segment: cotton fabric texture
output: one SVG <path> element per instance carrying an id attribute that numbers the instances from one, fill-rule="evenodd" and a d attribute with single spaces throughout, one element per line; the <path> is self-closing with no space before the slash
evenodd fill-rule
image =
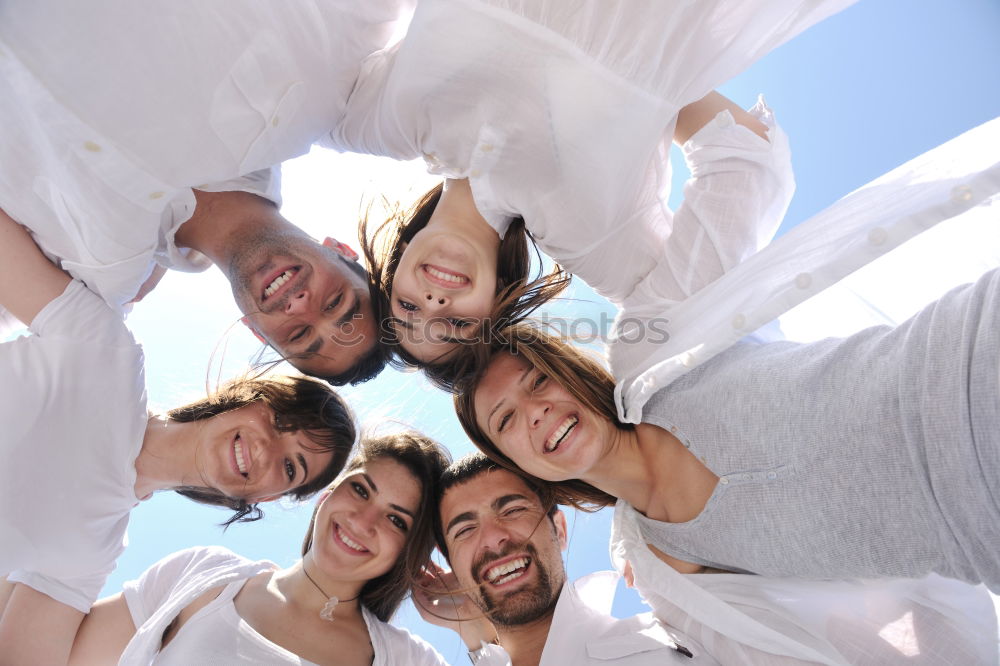
<path id="1" fill-rule="evenodd" d="M 949 253 L 981 254 L 975 243 L 984 237 L 996 247 L 996 233 L 965 238 L 960 233 L 965 226 L 996 227 L 996 204 L 1000 199 L 1000 118 L 980 126 L 920 156 L 850 194 L 781 237 L 681 301 L 656 297 L 654 291 L 638 288 L 619 314 L 606 351 L 617 384 L 615 394 L 620 420 L 630 423 L 642 422 L 644 405 L 657 391 L 746 336 L 875 260 L 908 251 L 912 240 L 942 224 L 959 232 L 934 236 L 948 243 Z M 914 279 L 925 289 L 935 289 L 949 278 L 939 279 L 934 271 L 913 271 L 928 273 Z M 886 290 L 867 284 L 866 292 L 880 292 L 890 311 L 899 294 L 886 298 Z M 939 264 L 938 254 L 923 248 L 927 267 Z M 652 285 L 659 277 L 655 270 L 649 276 Z M 652 321 L 657 335 L 650 335 Z"/>
<path id="2" fill-rule="evenodd" d="M 63 293 L 43 308 L 31 323 L 31 335 L 0 344 L 0 423 L 4 424 L 0 445 L 0 575 L 11 573 L 9 580 L 25 584 L 79 611 L 88 612 L 126 544 L 125 534 L 130 511 L 138 502 L 134 492 L 136 473 L 134 463 L 142 445 L 147 419 L 142 351 L 116 312 L 78 281 L 71 281 Z"/>
<path id="3" fill-rule="evenodd" d="M 759 242 L 756 223 L 749 232 L 730 218 L 713 219 L 710 200 L 700 212 L 674 216 L 665 204 L 670 178 L 666 156 L 678 112 L 809 26 L 852 3 L 847 0 L 820 2 L 686 2 L 589 0 L 521 2 L 514 0 L 430 0 L 420 2 L 403 42 L 368 58 L 342 121 L 329 136 L 330 147 L 406 160 L 423 157 L 431 173 L 469 180 L 477 209 L 502 236 L 512 217 L 520 215 L 541 249 L 610 300 L 620 302 L 656 263 L 684 255 L 686 262 L 728 262 Z M 783 172 L 784 142 L 775 135 L 773 148 L 745 129 L 714 127 L 730 165 L 756 179 L 756 188 L 737 182 L 746 209 L 766 218 L 761 227 L 775 229 L 790 195 L 791 178 Z M 719 159 L 708 140 L 703 150 L 691 147 L 696 161 Z M 724 197 L 726 187 L 711 192 Z"/>
<path id="4" fill-rule="evenodd" d="M 736 574 L 680 574 L 649 551 L 634 512 L 624 501 L 618 501 L 612 526 L 611 555 L 619 569 L 630 562 L 635 588 L 660 619 L 692 637 L 722 663 L 773 666 L 801 663 L 845 664 L 880 666 L 899 664 L 938 666 L 998 663 L 998 627 L 992 601 L 985 588 L 933 575 L 920 580 L 817 581 Z"/>
<path id="5" fill-rule="evenodd" d="M 900 326 L 870 328 L 846 338 L 808 343 L 739 344 L 722 353 L 655 394 L 645 406 L 644 421 L 671 432 L 720 478 L 711 497 L 697 518 L 684 523 L 663 523 L 635 514 L 643 536 L 663 552 L 686 561 L 722 569 L 767 575 L 826 579 L 945 576 L 1000 589 L 1000 512 L 995 501 L 1000 471 L 1000 270 L 991 271 L 973 284 L 955 289 Z"/>
<path id="6" fill-rule="evenodd" d="M 276 4 L 262 0 L 233 3 L 184 0 L 169 3 L 96 1 L 85 5 L 44 0 L 0 5 L 0 124 L 0 208 L 33 231 L 36 242 L 48 255 L 113 306 L 120 308 L 132 300 L 156 263 L 180 270 L 205 270 L 207 259 L 175 248 L 174 234 L 195 210 L 192 189 L 248 191 L 279 203 L 278 163 L 307 152 L 312 142 L 331 128 L 341 116 L 363 58 L 383 47 L 412 6 L 412 0 L 296 0 Z"/>
<path id="7" fill-rule="evenodd" d="M 196 547 L 174 553 L 155 563 L 136 580 L 125 583 L 123 593 L 137 631 L 118 663 L 124 666 L 210 663 L 214 664 L 233 663 L 275 666 L 281 664 L 312 665 L 259 634 L 239 616 L 232 600 L 249 578 L 278 567 L 267 561 L 252 562 L 222 547 Z M 428 643 L 404 630 L 382 622 L 362 607 L 375 655 L 373 665 L 410 664 L 417 666 L 442 666 L 447 663 Z M 206 591 L 220 587 L 224 588 L 219 597 L 193 615 L 169 644 L 160 652 L 163 632 L 180 611 Z"/>
<path id="8" fill-rule="evenodd" d="M 693 651 L 699 656 L 692 662 L 700 665 L 716 665 L 720 663 L 708 656 L 691 638 L 664 626 L 650 612 L 623 619 L 611 617 L 611 607 L 618 578 L 616 572 L 604 571 L 594 573 L 564 585 L 559 597 L 539 664 L 543 666 L 586 666 L 612 663 L 624 666 L 659 666 L 663 664 L 691 664 L 692 660 L 673 649 L 679 644 Z M 485 645 L 475 661 L 476 666 L 509 666 L 512 660 L 500 645 Z"/>

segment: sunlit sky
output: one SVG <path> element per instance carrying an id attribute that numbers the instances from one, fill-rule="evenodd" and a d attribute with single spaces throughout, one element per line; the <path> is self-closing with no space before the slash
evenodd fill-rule
<path id="1" fill-rule="evenodd" d="M 809 217 L 841 196 L 904 161 L 1000 113 L 1000 3 L 996 0 L 864 0 L 771 54 L 721 90 L 739 103 L 749 107 L 762 91 L 791 138 L 798 189 L 783 230 Z M 222 275 L 214 269 L 202 275 L 170 274 L 127 320 L 145 347 L 151 409 L 165 409 L 204 394 L 206 386 L 240 371 L 259 346 L 237 323 L 239 316 Z M 272 560 L 284 566 L 296 560 L 311 506 L 271 505 L 264 521 L 223 531 L 216 526 L 225 513 L 196 505 L 170 493 L 161 493 L 134 510 L 130 530 L 130 545 L 104 590 L 111 594 L 163 555 L 195 544 L 222 544 L 248 557 Z M 317 149 L 284 165 L 284 215 L 319 239 L 328 235 L 356 244 L 356 223 L 363 199 L 382 195 L 408 201 L 435 182 L 418 163 L 395 163 L 386 159 L 343 155 Z M 431 388 L 419 375 L 388 370 L 374 382 L 342 391 L 364 426 L 413 427 L 444 443 L 457 458 L 471 450 L 453 414 L 450 398 Z M 571 577 L 610 567 L 607 551 L 609 511 L 592 514 L 570 513 L 571 540 L 566 559 Z M 463 663 L 464 648 L 456 635 L 423 624 L 408 602 L 395 621 L 429 639 L 452 662 Z M 574 286 L 569 300 L 556 306 L 562 315 L 595 316 L 613 311 L 583 285 Z M 635 596 L 627 590 L 620 595 L 614 611 L 621 616 L 642 610 Z M 678 163 L 676 192 L 686 173 Z M 905 289 L 907 276 L 899 275 L 898 289 Z"/>

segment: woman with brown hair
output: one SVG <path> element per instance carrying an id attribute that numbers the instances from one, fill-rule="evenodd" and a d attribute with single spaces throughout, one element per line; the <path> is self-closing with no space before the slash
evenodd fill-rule
<path id="1" fill-rule="evenodd" d="M 607 1 L 433 0 L 419 4 L 403 42 L 370 58 L 349 101 L 345 118 L 331 134 L 332 145 L 342 150 L 426 161 L 430 172 L 444 177 L 443 185 L 427 194 L 415 209 L 371 236 L 361 227 L 390 342 L 394 342 L 401 362 L 421 366 L 442 364 L 462 344 L 478 336 L 485 319 L 509 323 L 556 294 L 566 281 L 559 273 L 528 283 L 528 242 L 614 303 L 626 299 L 657 264 L 668 263 L 677 270 L 673 285 L 658 280 L 654 288 L 680 299 L 769 240 L 782 216 L 792 190 L 787 146 L 763 105 L 747 112 L 711 91 L 781 43 L 847 5 L 850 1 L 756 3 L 721 1 L 689 3 Z M 683 145 L 695 173 L 684 207 L 675 213 L 665 205 L 670 171 L 663 149 L 673 140 Z"/>
<path id="2" fill-rule="evenodd" d="M 426 642 L 386 623 L 409 593 L 433 547 L 431 524 L 436 480 L 449 461 L 444 448 L 416 433 L 401 433 L 364 440 L 337 480 L 321 494 L 303 543 L 302 559 L 284 570 L 268 562 L 252 562 L 222 548 L 194 548 L 172 554 L 151 567 L 137 580 L 125 584 L 123 592 L 98 602 L 81 627 L 73 651 L 71 664 L 101 664 L 119 661 L 131 664 L 223 663 L 238 657 L 242 664 L 444 664 L 443 660 Z"/>
<path id="3" fill-rule="evenodd" d="M 161 490 L 174 490 L 194 500 L 233 510 L 226 523 L 257 520 L 263 515 L 257 504 L 284 496 L 302 500 L 320 490 L 341 470 L 355 439 L 352 411 L 327 384 L 304 377 L 261 376 L 233 380 L 203 399 L 160 415 L 147 412 L 143 352 L 117 313 L 80 282 L 73 280 L 41 253 L 26 230 L 0 211 L 0 304 L 29 325 L 30 335 L 0 344 L 0 420 L 3 425 L 0 500 L 0 584 L 0 654 L 23 663 L 59 661 L 68 653 L 68 644 L 50 641 L 28 645 L 38 633 L 23 628 L 45 626 L 57 635 L 71 635 L 98 594 L 123 549 L 130 512 L 138 502 Z"/>

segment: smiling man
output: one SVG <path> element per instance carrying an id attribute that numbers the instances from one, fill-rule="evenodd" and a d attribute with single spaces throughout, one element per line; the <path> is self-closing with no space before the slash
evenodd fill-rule
<path id="1" fill-rule="evenodd" d="M 459 631 L 471 649 L 470 656 L 477 666 L 577 665 L 614 663 L 640 666 L 670 663 L 691 663 L 691 650 L 679 644 L 650 613 L 619 620 L 608 614 L 617 576 L 605 571 L 593 574 L 569 584 L 560 552 L 566 548 L 566 516 L 545 498 L 544 488 L 536 487 L 521 476 L 500 468 L 479 453 L 457 460 L 442 476 L 436 531 L 439 545 L 454 573 L 435 572 L 436 583 L 416 596 L 426 620 Z M 453 617 L 442 611 L 441 597 L 449 597 L 457 605 Z M 718 663 L 703 654 L 693 660 L 698 663 Z M 496 638 L 496 644 L 479 642 Z"/>
<path id="2" fill-rule="evenodd" d="M 306 153 L 314 142 L 331 144 L 328 133 L 340 120 L 364 58 L 385 46 L 413 7 L 413 0 L 245 1 L 237 4 L 183 0 L 167 3 L 98 0 L 85 6 L 53 0 L 0 4 L 0 164 L 0 208 L 28 228 L 47 256 L 121 311 L 153 286 L 166 269 L 198 271 L 216 263 L 229 279 L 246 323 L 264 340 L 303 371 L 339 384 L 368 380 L 384 366 L 385 356 L 378 344 L 366 272 L 346 245 L 315 241 L 279 215 L 280 162 Z"/>

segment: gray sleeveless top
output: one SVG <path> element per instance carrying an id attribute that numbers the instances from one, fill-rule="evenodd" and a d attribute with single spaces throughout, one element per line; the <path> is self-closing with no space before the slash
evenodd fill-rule
<path id="1" fill-rule="evenodd" d="M 643 421 L 671 431 L 721 478 L 700 516 L 686 523 L 664 523 L 637 516 L 646 541 L 684 561 L 741 572 L 815 578 L 920 577 L 932 572 L 1000 588 L 1000 274 L 993 270 L 974 284 L 958 288 L 895 329 L 877 326 L 847 338 L 809 343 L 740 344 L 657 392 L 645 407 Z"/>

